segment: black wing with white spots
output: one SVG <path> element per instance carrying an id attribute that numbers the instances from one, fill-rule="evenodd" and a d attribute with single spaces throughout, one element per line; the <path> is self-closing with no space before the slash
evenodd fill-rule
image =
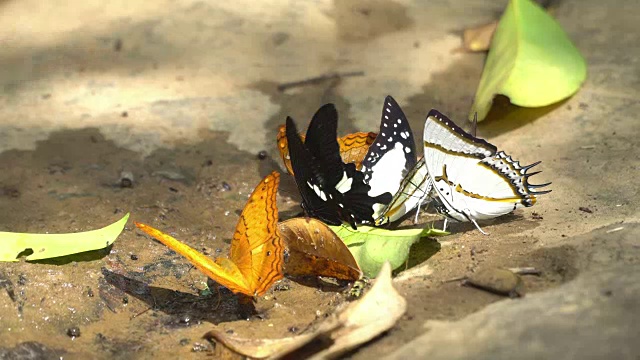
<path id="1" fill-rule="evenodd" d="M 398 191 L 403 178 L 413 169 L 417 162 L 414 137 L 409 123 L 401 108 L 391 96 L 386 96 L 381 117 L 379 133 L 374 142 L 370 147 L 362 163 L 362 171 L 365 177 L 365 182 L 372 186 L 369 194 L 373 196 L 387 192 L 394 194 Z"/>
<path id="2" fill-rule="evenodd" d="M 286 126 L 286 133 L 295 180 L 302 197 L 302 205 L 305 211 L 309 216 L 317 218 L 331 225 L 339 225 L 345 220 L 355 229 L 356 223 L 373 221 L 373 203 L 389 203 L 391 199 L 391 194 L 371 198 L 368 194 L 370 188 L 364 181 L 364 175 L 357 171 L 354 164 L 344 164 L 340 156 L 337 140 L 337 112 L 333 104 L 327 104 L 320 108 L 313 117 L 306 134 L 306 139 L 304 144 L 299 136 L 293 119 L 287 117 Z"/>

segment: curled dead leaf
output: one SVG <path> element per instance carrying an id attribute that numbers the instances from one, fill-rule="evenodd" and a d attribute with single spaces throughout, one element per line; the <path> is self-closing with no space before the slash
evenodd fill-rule
<path id="1" fill-rule="evenodd" d="M 481 52 L 488 51 L 490 47 L 492 38 L 498 24 L 498 19 L 489 23 L 465 29 L 463 32 L 463 44 L 462 46 L 463 50 L 470 52 Z M 545 1 L 542 5 L 552 17 L 555 12 L 556 1 L 551 0 L 549 1 Z"/>
<path id="2" fill-rule="evenodd" d="M 203 335 L 208 339 L 214 339 L 236 352 L 247 357 L 278 359 L 283 357 L 294 358 L 327 359 L 336 358 L 343 354 L 360 346 L 393 327 L 406 310 L 406 301 L 393 287 L 391 277 L 391 266 L 386 262 L 381 270 L 372 287 L 360 300 L 349 303 L 343 309 L 320 324 L 315 331 L 298 336 L 279 339 L 244 339 L 215 330 Z"/>
<path id="3" fill-rule="evenodd" d="M 351 281 L 359 279 L 362 275 L 357 263 L 350 251 L 344 243 L 329 227 L 319 220 L 311 218 L 294 218 L 278 224 L 281 235 L 284 240 L 288 256 L 285 261 L 284 271 L 287 276 L 322 276 Z"/>
<path id="4" fill-rule="evenodd" d="M 477 52 L 488 51 L 491 44 L 491 40 L 496 29 L 498 24 L 497 20 L 490 23 L 475 27 L 471 28 L 465 29 L 463 33 L 463 49 L 470 52 Z"/>

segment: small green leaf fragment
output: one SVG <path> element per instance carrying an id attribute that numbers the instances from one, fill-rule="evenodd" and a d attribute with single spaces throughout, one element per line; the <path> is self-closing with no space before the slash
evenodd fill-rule
<path id="1" fill-rule="evenodd" d="M 107 247 L 115 241 L 122 231 L 129 217 L 129 212 L 125 216 L 118 221 L 101 229 L 77 233 L 63 234 L 39 234 L 0 232 L 0 261 L 8 261 L 6 262 L 18 261 L 18 255 L 26 250 L 30 249 L 34 252 L 25 259 L 30 261 L 64 256 L 94 250 L 102 249 Z"/>
<path id="2" fill-rule="evenodd" d="M 391 264 L 392 269 L 396 269 L 405 263 L 408 257 L 411 246 L 422 238 L 430 236 L 439 236 L 449 234 L 446 232 L 429 228 L 423 229 L 412 229 L 390 230 L 365 226 L 359 226 L 357 230 L 353 230 L 350 226 L 329 226 L 345 243 L 353 255 L 364 274 L 369 277 L 375 277 L 386 260 Z"/>

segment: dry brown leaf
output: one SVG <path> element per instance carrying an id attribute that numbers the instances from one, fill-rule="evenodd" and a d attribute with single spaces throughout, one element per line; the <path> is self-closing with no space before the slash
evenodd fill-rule
<path id="1" fill-rule="evenodd" d="M 463 49 L 470 52 L 477 52 L 488 51 L 490 47 L 492 38 L 497 26 L 498 22 L 497 20 L 490 23 L 475 27 L 471 28 L 465 29 L 463 33 Z"/>
<path id="2" fill-rule="evenodd" d="M 278 226 L 289 256 L 285 259 L 284 271 L 287 276 L 323 276 L 352 281 L 360 278 L 362 274 L 354 257 L 342 240 L 328 227 L 321 221 L 310 218 L 295 218 L 279 223 Z"/>
<path id="3" fill-rule="evenodd" d="M 469 52 L 481 52 L 488 51 L 490 47 L 492 38 L 499 21 L 495 19 L 495 21 L 482 25 L 466 29 L 463 32 L 463 42 L 462 49 Z M 556 1 L 551 0 L 549 1 L 544 1 L 540 5 L 544 7 L 551 16 L 555 13 Z"/>
<path id="4" fill-rule="evenodd" d="M 363 296 L 361 300 L 350 304 L 347 308 L 338 315 L 338 319 L 341 326 L 329 334 L 334 343 L 326 349 L 315 354 L 311 359 L 320 359 L 335 358 L 371 340 L 377 336 L 393 327 L 406 310 L 406 301 L 395 289 L 392 284 L 390 263 L 386 262 L 383 266 L 372 288 Z"/>
<path id="5" fill-rule="evenodd" d="M 213 330 L 204 335 L 204 338 L 213 339 L 224 345 L 228 348 L 237 353 L 255 359 L 265 359 L 277 353 L 285 353 L 289 351 L 293 348 L 298 348 L 311 340 L 317 333 L 304 334 L 296 336 L 276 339 L 263 339 L 243 338 L 235 336 L 231 336 L 220 330 Z"/>
<path id="6" fill-rule="evenodd" d="M 305 358 L 316 359 L 328 359 L 335 358 L 346 352 L 358 347 L 393 327 L 398 320 L 406 310 L 406 301 L 392 286 L 390 265 L 385 262 L 372 288 L 359 300 L 351 303 L 336 315 L 329 317 L 312 333 L 280 339 L 243 339 L 235 336 L 231 336 L 219 331 L 211 331 L 204 336 L 215 339 L 239 354 L 255 358 L 268 358 L 277 359 L 285 356 L 296 358 L 296 354 L 305 354 Z M 327 347 L 321 348 L 322 343 Z"/>

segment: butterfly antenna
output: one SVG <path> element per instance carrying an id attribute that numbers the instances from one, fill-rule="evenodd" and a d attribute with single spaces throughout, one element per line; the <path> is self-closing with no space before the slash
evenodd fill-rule
<path id="1" fill-rule="evenodd" d="M 216 287 L 217 298 L 217 302 L 214 308 L 212 309 L 214 310 L 218 309 L 221 303 L 221 294 L 219 286 Z"/>
<path id="2" fill-rule="evenodd" d="M 146 309 L 140 312 L 135 314 L 130 317 L 130 320 L 132 320 L 146 313 L 147 312 L 153 308 L 151 307 L 147 307 Z"/>

